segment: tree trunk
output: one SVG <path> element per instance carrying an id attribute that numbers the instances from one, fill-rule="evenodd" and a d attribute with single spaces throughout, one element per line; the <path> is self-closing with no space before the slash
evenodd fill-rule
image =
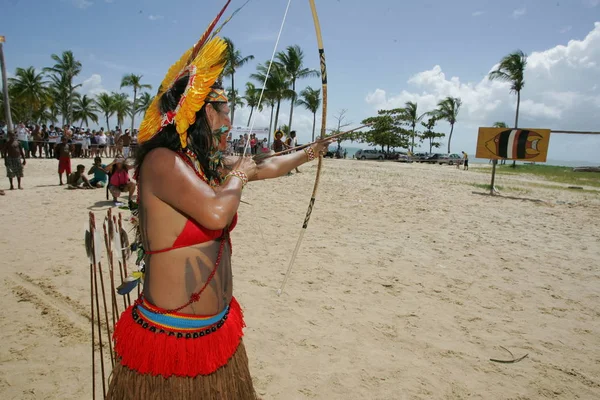
<path id="1" fill-rule="evenodd" d="M 454 124 L 452 122 L 451 127 L 451 131 L 449 135 L 448 146 L 448 152 L 450 155 L 451 151 L 451 141 L 453 132 L 453 128 Z"/>
<path id="2" fill-rule="evenodd" d="M 316 119 L 316 113 L 317 112 L 313 113 L 313 119 L 312 136 L 312 142 L 316 141 L 315 140 L 315 135 Z"/>
<path id="3" fill-rule="evenodd" d="M 236 97 L 234 85 L 234 75 L 233 70 L 232 68 L 231 81 L 231 85 L 233 101 L 231 103 L 231 121 L 232 127 L 234 124 L 235 109 L 236 103 Z"/>
<path id="4" fill-rule="evenodd" d="M 514 126 L 516 130 L 518 127 L 518 121 L 520 105 L 520 91 L 517 91 L 517 103 L 515 120 L 515 124 Z M 513 160 L 513 163 L 512 168 L 516 168 L 516 160 Z"/>
<path id="5" fill-rule="evenodd" d="M 288 126 L 291 133 L 292 129 L 292 125 L 293 113 L 295 101 L 296 94 L 295 89 L 295 78 L 292 82 L 292 89 L 294 93 L 291 100 L 291 104 L 289 122 Z"/>
<path id="6" fill-rule="evenodd" d="M 275 115 L 274 129 L 277 130 L 278 128 L 278 120 L 280 109 L 281 99 L 279 99 L 277 103 L 277 107 Z"/>
<path id="7" fill-rule="evenodd" d="M 431 155 L 433 144 L 433 139 L 431 138 L 428 140 L 430 141 L 429 148 L 429 152 Z M 412 153 L 412 150 L 411 151 Z"/>
<path id="8" fill-rule="evenodd" d="M 7 128 L 8 132 L 14 132 L 14 127 L 12 122 L 12 118 L 10 105 L 8 88 L 6 71 L 6 67 L 4 55 L 3 50 L 3 44 L 4 43 L 0 42 L 0 64 L 2 77 L 2 81 L 4 102 L 5 120 L 6 118 Z"/>
<path id="9" fill-rule="evenodd" d="M 110 132 L 109 123 L 109 116 L 106 112 L 105 116 L 107 125 L 107 132 Z"/>
<path id="10" fill-rule="evenodd" d="M 251 112 L 248 119 L 247 123 L 247 127 L 251 126 L 250 125 L 251 120 L 253 113 L 254 108 L 253 105 L 251 108 Z"/>
<path id="11" fill-rule="evenodd" d="M 271 136 L 273 121 L 274 104 L 271 108 L 270 123 L 268 135 L 268 146 L 270 149 L 271 143 Z"/>
<path id="12" fill-rule="evenodd" d="M 134 97 L 132 107 L 132 117 L 131 132 L 130 130 L 131 135 L 133 135 L 134 129 L 135 123 L 134 125 L 136 110 L 136 103 L 137 89 L 134 85 Z"/>
<path id="13" fill-rule="evenodd" d="M 415 132 L 416 125 L 414 122 L 412 125 L 412 138 L 411 149 L 411 153 L 415 152 L 414 151 Z"/>

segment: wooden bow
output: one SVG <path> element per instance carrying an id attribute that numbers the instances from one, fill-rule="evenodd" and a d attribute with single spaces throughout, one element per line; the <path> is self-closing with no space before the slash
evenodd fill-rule
<path id="1" fill-rule="evenodd" d="M 323 97 L 322 106 L 321 129 L 320 138 L 325 139 L 326 134 L 327 112 L 327 77 L 326 62 L 320 24 L 314 0 L 309 0 L 315 28 L 319 54 L 322 83 L 322 91 Z M 281 286 L 277 292 L 279 296 L 283 291 L 301 244 L 309 222 L 316 198 L 319 185 L 323 161 L 323 155 L 319 154 L 316 176 L 311 197 L 303 224 L 291 259 L 285 276 Z"/>

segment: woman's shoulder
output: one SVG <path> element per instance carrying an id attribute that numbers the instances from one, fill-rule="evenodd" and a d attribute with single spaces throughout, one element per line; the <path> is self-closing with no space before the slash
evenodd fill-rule
<path id="1" fill-rule="evenodd" d="M 181 167 L 180 160 L 180 156 L 174 151 L 163 147 L 159 147 L 149 151 L 144 158 L 141 167 L 141 171 L 151 171 L 152 174 L 157 174 L 172 173 Z"/>

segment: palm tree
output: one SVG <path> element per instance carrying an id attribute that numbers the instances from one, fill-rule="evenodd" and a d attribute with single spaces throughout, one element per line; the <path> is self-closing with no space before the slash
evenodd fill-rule
<path id="1" fill-rule="evenodd" d="M 122 78 L 120 88 L 127 87 L 133 87 L 133 102 L 131 108 L 133 111 L 131 114 L 132 121 L 131 124 L 131 132 L 133 133 L 135 126 L 135 115 L 137 112 L 137 108 L 136 103 L 138 90 L 143 89 L 152 89 L 152 86 L 148 84 L 141 84 L 142 75 L 128 74 Z"/>
<path id="2" fill-rule="evenodd" d="M 98 123 L 98 117 L 96 113 L 98 110 L 94 101 L 94 100 L 85 95 L 78 99 L 74 104 L 73 111 L 73 115 L 74 121 L 81 121 L 80 129 L 85 124 L 88 128 L 90 119 L 93 123 Z"/>
<path id="3" fill-rule="evenodd" d="M 527 55 L 520 50 L 518 50 L 502 58 L 499 65 L 496 70 L 490 72 L 488 76 L 489 80 L 498 80 L 508 82 L 511 84 L 510 91 L 517 94 L 517 100 L 515 120 L 514 128 L 518 128 L 518 123 L 520 103 L 520 94 L 525 84 L 524 79 L 524 74 L 527 63 Z M 516 161 L 513 161 L 513 167 L 516 167 Z"/>
<path id="4" fill-rule="evenodd" d="M 115 111 L 114 102 L 114 97 L 108 93 L 104 92 L 97 95 L 96 99 L 96 103 L 98 110 L 104 114 L 106 120 L 107 128 L 107 132 L 111 131 L 110 130 L 109 123 L 109 118 L 113 115 Z"/>
<path id="5" fill-rule="evenodd" d="M 296 98 L 296 80 L 306 78 L 319 76 L 319 73 L 315 70 L 304 68 L 303 62 L 304 56 L 302 49 L 297 45 L 292 46 L 288 46 L 285 52 L 279 52 L 277 55 L 278 62 L 282 65 L 291 81 L 291 89 L 293 92 L 291 99 L 290 113 L 288 126 L 291 130 L 292 126 L 293 111 Z"/>
<path id="6" fill-rule="evenodd" d="M 253 83 L 247 81 L 246 86 L 245 96 L 243 98 L 246 102 L 247 106 L 251 108 L 251 111 L 247 122 L 247 126 L 249 126 L 253 113 L 254 109 L 258 107 L 259 111 L 262 111 L 262 106 L 263 105 L 259 104 L 260 98 L 260 90 L 257 89 Z"/>
<path id="7" fill-rule="evenodd" d="M 244 107 L 243 97 L 238 96 L 238 92 L 237 90 L 233 90 L 230 88 L 227 89 L 227 95 L 229 100 L 230 108 L 231 106 L 235 107 L 237 106 L 241 107 Z"/>
<path id="8" fill-rule="evenodd" d="M 75 91 L 81 84 L 75 85 L 73 83 L 74 78 L 81 72 L 82 66 L 81 62 L 77 61 L 74 56 L 72 51 L 68 50 L 63 52 L 60 57 L 52 53 L 51 58 L 55 61 L 55 65 L 44 69 L 45 72 L 49 73 L 54 87 L 54 98 L 61 103 L 60 107 L 64 125 L 64 123 L 71 124 L 73 115 L 73 103 L 75 99 Z"/>
<path id="9" fill-rule="evenodd" d="M 145 113 L 148 108 L 153 100 L 153 96 L 149 93 L 148 92 L 143 92 L 138 100 L 136 107 L 136 114 Z"/>
<path id="10" fill-rule="evenodd" d="M 406 102 L 404 107 L 399 110 L 400 114 L 400 118 L 407 122 L 411 125 L 412 129 L 411 149 L 411 153 L 415 152 L 414 151 L 414 143 L 416 135 L 416 126 L 424 117 L 430 113 L 424 113 L 419 116 L 417 112 L 418 106 L 416 102 Z"/>
<path id="11" fill-rule="evenodd" d="M 277 128 L 281 101 L 285 99 L 290 99 L 294 93 L 293 91 L 289 89 L 289 78 L 283 66 L 277 62 L 273 62 L 269 73 L 267 76 L 268 67 L 268 63 L 257 65 L 257 73 L 251 74 L 250 77 L 260 82 L 265 82 L 265 94 L 278 105 L 275 114 L 275 121 L 273 126 Z"/>
<path id="12" fill-rule="evenodd" d="M 297 104 L 303 106 L 313 114 L 312 140 L 314 142 L 315 138 L 316 114 L 321 105 L 320 89 L 316 90 L 309 86 L 300 92 L 300 98 L 297 102 Z"/>
<path id="13" fill-rule="evenodd" d="M 270 116 L 270 121 L 268 137 L 268 145 L 272 144 L 271 143 L 270 141 L 273 124 L 274 110 L 276 102 L 275 98 L 273 97 L 268 92 L 264 94 L 264 101 L 269 105 L 271 109 Z"/>
<path id="14" fill-rule="evenodd" d="M 48 90 L 46 80 L 45 82 L 43 73 L 37 73 L 34 67 L 32 66 L 26 69 L 17 68 L 14 77 L 8 80 L 12 87 L 13 94 L 17 97 L 17 102 L 26 104 L 26 119 L 31 120 L 33 115 L 38 114 L 46 101 Z"/>
<path id="15" fill-rule="evenodd" d="M 117 122 L 118 126 L 122 129 L 124 121 L 126 115 L 130 115 L 132 107 L 132 103 L 129 101 L 128 96 L 124 93 L 112 93 L 113 109 L 117 117 Z"/>
<path id="16" fill-rule="evenodd" d="M 231 76 L 231 90 L 235 92 L 235 81 L 234 79 L 235 73 L 239 67 L 242 67 L 250 61 L 254 59 L 253 54 L 242 58 L 241 52 L 236 49 L 232 41 L 228 38 L 224 38 L 227 45 L 226 60 L 223 76 Z M 235 108 L 235 101 L 231 103 L 231 123 L 234 124 Z"/>
<path id="17" fill-rule="evenodd" d="M 10 107 L 10 114 L 12 121 L 23 121 L 27 119 L 26 115 L 28 111 L 25 103 L 18 101 L 19 100 L 14 91 L 13 85 L 9 83 L 8 86 L 9 101 Z M 6 112 L 4 107 L 4 97 L 3 92 L 0 92 L 2 95 L 0 99 L 0 107 L 2 119 L 6 116 Z M 8 124 L 10 121 L 4 121 Z"/>
<path id="18" fill-rule="evenodd" d="M 507 124 L 504 122 L 495 122 L 493 125 L 493 127 L 500 128 L 508 128 Z"/>
<path id="19" fill-rule="evenodd" d="M 458 114 L 462 103 L 460 98 L 451 97 L 447 97 L 438 103 L 438 108 L 434 111 L 432 113 L 438 120 L 442 119 L 448 121 L 451 126 L 451 130 L 449 135 L 448 144 L 448 153 L 451 153 L 451 142 L 453 131 L 454 124 L 456 123 Z"/>

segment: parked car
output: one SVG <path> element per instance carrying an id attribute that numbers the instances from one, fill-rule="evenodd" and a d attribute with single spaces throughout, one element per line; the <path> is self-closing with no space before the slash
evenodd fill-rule
<path id="1" fill-rule="evenodd" d="M 374 159 L 383 160 L 386 158 L 386 154 L 383 152 L 379 150 L 371 150 L 367 149 L 365 150 L 360 150 L 356 152 L 355 157 L 355 158 L 359 160 Z"/>
<path id="2" fill-rule="evenodd" d="M 426 153 L 416 153 L 412 155 L 411 160 L 417 162 L 423 162 L 427 160 L 431 155 L 432 154 Z"/>
<path id="3" fill-rule="evenodd" d="M 448 164 L 451 165 L 462 165 L 463 163 L 463 159 L 461 155 L 457 154 L 453 153 L 455 154 L 451 154 L 447 157 L 449 157 Z"/>
<path id="4" fill-rule="evenodd" d="M 429 163 L 434 164 L 436 163 L 441 165 L 444 164 L 449 164 L 450 160 L 449 156 L 447 154 L 435 153 L 425 160 L 425 162 Z"/>
<path id="5" fill-rule="evenodd" d="M 399 162 L 407 163 L 411 163 L 414 161 L 408 155 L 404 154 L 398 154 L 398 158 L 396 158 L 396 161 Z"/>

